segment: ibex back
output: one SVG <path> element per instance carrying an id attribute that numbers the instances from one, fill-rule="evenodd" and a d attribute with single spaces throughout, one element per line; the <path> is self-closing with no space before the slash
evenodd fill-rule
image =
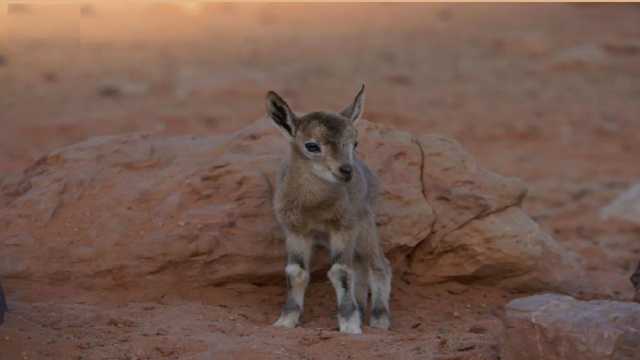
<path id="1" fill-rule="evenodd" d="M 282 98 L 273 91 L 267 94 L 267 108 L 268 114 L 290 143 L 290 152 L 280 171 L 274 201 L 275 214 L 286 236 L 287 264 L 285 269 L 288 291 L 286 302 L 275 326 L 294 327 L 298 324 L 303 308 L 305 291 L 309 281 L 310 260 L 315 243 L 327 244 L 331 255 L 331 267 L 327 274 L 336 292 L 339 328 L 341 332 L 360 333 L 370 289 L 371 293 L 371 309 L 370 326 L 386 329 L 390 326 L 389 297 L 390 293 L 391 269 L 380 245 L 373 208 L 377 190 L 377 181 L 374 175 L 356 155 L 357 133 L 355 125 L 363 111 L 364 85 L 358 93 L 352 104 L 340 113 L 326 112 L 314 112 L 301 116 L 296 115 Z"/>

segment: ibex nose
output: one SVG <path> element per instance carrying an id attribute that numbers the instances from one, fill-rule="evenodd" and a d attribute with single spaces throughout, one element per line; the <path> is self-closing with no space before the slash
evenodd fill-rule
<path id="1" fill-rule="evenodd" d="M 353 169 L 352 165 L 348 164 L 344 164 L 339 167 L 339 171 L 344 178 L 345 181 L 350 181 L 352 176 L 353 170 Z"/>

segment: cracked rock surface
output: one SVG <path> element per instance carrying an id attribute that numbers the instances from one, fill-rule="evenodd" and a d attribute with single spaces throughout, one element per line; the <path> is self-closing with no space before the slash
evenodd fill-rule
<path id="1" fill-rule="evenodd" d="M 3 180 L 0 204 L 0 246 L 4 253 L 0 261 L 0 275 L 11 279 L 47 282 L 86 289 L 114 286 L 154 285 L 174 289 L 242 281 L 258 284 L 280 281 L 284 258 L 283 237 L 275 222 L 271 207 L 274 174 L 286 151 L 286 140 L 264 119 L 229 135 L 210 137 L 164 137 L 140 134 L 96 138 L 51 152 L 26 169 L 21 176 Z M 377 219 L 385 250 L 393 263 L 396 276 L 421 283 L 478 281 L 516 288 L 556 287 L 571 291 L 563 279 L 578 271 L 575 259 L 548 235 L 519 207 L 527 191 L 521 180 L 501 176 L 484 169 L 455 141 L 435 135 L 417 136 L 363 120 L 360 126 L 360 155 L 378 175 L 382 183 Z"/>

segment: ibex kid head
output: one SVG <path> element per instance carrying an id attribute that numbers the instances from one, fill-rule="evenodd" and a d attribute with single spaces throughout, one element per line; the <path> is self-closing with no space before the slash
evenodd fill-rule
<path id="1" fill-rule="evenodd" d="M 267 113 L 284 135 L 291 142 L 293 150 L 304 159 L 310 162 L 312 172 L 317 176 L 329 182 L 348 182 L 352 179 L 354 158 L 353 153 L 357 145 L 357 131 L 354 125 L 360 117 L 363 111 L 364 101 L 364 84 L 350 105 L 338 113 L 318 111 L 309 113 L 302 116 L 297 116 L 279 95 L 272 91 L 267 94 Z"/>

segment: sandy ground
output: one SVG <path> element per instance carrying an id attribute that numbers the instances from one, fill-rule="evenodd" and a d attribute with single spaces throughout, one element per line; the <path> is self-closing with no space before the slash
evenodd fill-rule
<path id="1" fill-rule="evenodd" d="M 47 151 L 97 135 L 142 131 L 169 135 L 219 133 L 238 129 L 263 115 L 265 91 L 273 88 L 286 96 L 297 111 L 344 107 L 362 81 L 368 88 L 365 118 L 414 132 L 447 134 L 462 142 L 487 167 L 501 174 L 522 177 L 531 187 L 525 206 L 529 213 L 566 246 L 581 254 L 595 290 L 582 296 L 627 300 L 632 296 L 628 277 L 640 256 L 639 227 L 601 219 L 598 210 L 640 178 L 640 6 L 499 5 L 240 5 L 193 3 L 189 5 L 152 5 L 124 9 L 120 2 L 83 6 L 78 4 L 26 6 L 12 3 L 0 21 L 0 101 L 0 177 L 22 169 Z M 334 297 L 328 284 L 320 277 L 311 285 L 303 328 L 285 332 L 268 326 L 276 318 L 283 296 L 283 286 L 233 285 L 166 294 L 149 289 L 116 289 L 97 294 L 44 286 L 16 287 L 4 280 L 11 308 L 7 324 L 0 329 L 0 359 L 221 359 L 342 358 L 498 359 L 501 305 L 519 295 L 488 287 L 447 284 L 420 289 L 397 278 L 393 297 L 394 329 L 389 333 L 366 329 L 362 337 L 343 336 L 335 331 Z"/>

